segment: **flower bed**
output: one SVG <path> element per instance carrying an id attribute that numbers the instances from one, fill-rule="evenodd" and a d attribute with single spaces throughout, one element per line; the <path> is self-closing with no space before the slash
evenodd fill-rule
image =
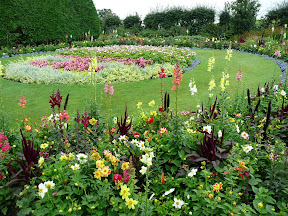
<path id="1" fill-rule="evenodd" d="M 159 69 L 165 66 L 167 76 L 172 76 L 173 72 L 173 61 L 182 62 L 184 67 L 186 65 L 191 65 L 191 61 L 195 59 L 195 53 L 191 51 L 174 48 L 140 47 L 119 46 L 117 47 L 107 47 L 96 49 L 75 50 L 63 53 L 66 55 L 45 56 L 37 57 L 16 63 L 11 63 L 5 71 L 4 78 L 25 83 L 50 84 L 90 84 L 92 81 L 97 83 L 116 82 L 125 82 L 138 81 L 157 78 Z M 137 57 L 143 54 L 148 59 Z M 160 52 L 164 56 L 160 57 Z M 108 55 L 104 57 L 104 53 Z M 92 59 L 90 56 L 94 56 Z"/>
<path id="2" fill-rule="evenodd" d="M 239 95 L 230 99 L 227 90 L 230 75 L 224 72 L 220 84 L 220 94 L 217 99 L 206 106 L 195 105 L 188 111 L 177 112 L 177 93 L 183 78 L 181 67 L 177 64 L 173 70 L 173 94 L 163 94 L 161 85 L 161 104 L 155 104 L 154 99 L 148 104 L 143 104 L 140 100 L 136 105 L 138 112 L 136 116 L 129 116 L 127 109 L 122 117 L 109 118 L 109 102 L 114 95 L 114 87 L 108 82 L 104 88 L 107 104 L 106 113 L 101 116 L 89 114 L 86 110 L 82 113 L 78 111 L 74 116 L 67 112 L 68 95 L 65 100 L 59 90 L 50 96 L 51 115 L 43 116 L 41 125 L 35 124 L 25 116 L 20 123 L 21 132 L 6 130 L 0 135 L 1 161 L 0 167 L 1 189 L 0 206 L 4 214 L 16 204 L 18 208 L 18 215 L 86 215 L 90 214 L 101 215 L 133 215 L 137 214 L 152 215 L 262 215 L 287 215 L 288 182 L 286 177 L 288 160 L 287 135 L 287 85 L 270 82 L 255 90 L 247 90 L 247 96 Z M 22 112 L 30 106 L 22 96 L 18 105 Z M 191 80 L 189 86 L 192 96 L 198 93 L 195 81 Z M 176 109 L 171 111 L 169 98 L 176 96 Z M 166 69 L 163 68 L 157 72 L 161 82 L 166 76 Z M 214 91 L 215 83 L 210 85 L 210 95 Z M 236 75 L 240 85 L 242 73 Z M 208 67 L 213 70 L 213 58 Z M 231 57 L 231 50 L 228 51 L 227 60 Z"/>

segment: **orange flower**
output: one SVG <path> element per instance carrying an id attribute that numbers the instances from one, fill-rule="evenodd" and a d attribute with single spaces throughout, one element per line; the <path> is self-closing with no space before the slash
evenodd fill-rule
<path id="1" fill-rule="evenodd" d="M 25 108 L 26 104 L 26 100 L 24 96 L 21 96 L 20 101 L 18 104 L 18 106 L 22 107 L 20 108 Z"/>
<path id="2" fill-rule="evenodd" d="M 166 184 L 164 174 L 164 172 L 162 172 L 161 180 L 161 184 Z"/>
<path id="3" fill-rule="evenodd" d="M 213 191 L 219 192 L 220 189 L 222 189 L 222 183 L 221 182 L 219 183 L 215 183 L 217 184 L 213 185 Z"/>
<path id="4" fill-rule="evenodd" d="M 27 125 L 24 125 L 24 129 L 27 131 L 31 131 L 32 129 L 32 128 L 29 124 L 25 124 Z"/>

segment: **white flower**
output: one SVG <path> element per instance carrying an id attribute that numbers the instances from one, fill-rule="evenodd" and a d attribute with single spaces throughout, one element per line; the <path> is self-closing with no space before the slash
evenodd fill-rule
<path id="1" fill-rule="evenodd" d="M 77 164 L 71 166 L 71 169 L 75 171 L 75 170 L 79 170 L 80 168 L 79 164 L 75 163 Z"/>
<path id="2" fill-rule="evenodd" d="M 48 192 L 48 190 L 43 183 L 41 183 L 38 185 L 39 191 L 39 193 L 38 193 L 41 198 L 44 198 L 46 192 Z"/>
<path id="3" fill-rule="evenodd" d="M 253 148 L 251 145 L 244 145 L 246 146 L 242 146 L 244 152 L 246 153 L 250 152 Z"/>
<path id="4" fill-rule="evenodd" d="M 132 139 L 131 143 L 134 145 L 138 146 L 138 142 L 137 139 Z"/>
<path id="5" fill-rule="evenodd" d="M 152 164 L 152 158 L 150 157 L 147 158 L 147 164 L 146 162 L 147 166 L 151 166 Z"/>
<path id="6" fill-rule="evenodd" d="M 145 150 L 145 142 L 143 141 L 138 142 L 138 145 L 137 146 L 141 149 L 139 150 L 143 150 L 141 151 Z"/>
<path id="7" fill-rule="evenodd" d="M 273 90 L 277 91 L 278 89 L 278 85 L 274 85 L 273 88 Z"/>
<path id="8" fill-rule="evenodd" d="M 116 124 L 117 124 L 117 117 L 114 117 L 113 119 L 113 123 Z"/>
<path id="9" fill-rule="evenodd" d="M 122 142 L 125 141 L 126 141 L 126 136 L 124 135 L 119 135 L 121 136 L 117 139 Z"/>
<path id="10" fill-rule="evenodd" d="M 187 195 L 187 199 L 190 199 L 190 195 Z"/>
<path id="11" fill-rule="evenodd" d="M 210 134 L 212 130 L 211 126 L 208 125 L 203 127 L 203 131 L 208 132 Z"/>
<path id="12" fill-rule="evenodd" d="M 86 163 L 87 162 L 87 158 L 88 156 L 82 153 L 80 153 L 76 155 L 77 159 L 82 163 Z"/>
<path id="13" fill-rule="evenodd" d="M 240 131 L 239 126 L 236 124 L 235 123 L 237 133 L 241 132 Z"/>
<path id="14" fill-rule="evenodd" d="M 263 94 L 265 92 L 265 88 L 261 88 L 260 90 Z"/>
<path id="15" fill-rule="evenodd" d="M 171 189 L 165 192 L 163 196 L 166 196 L 173 192 L 174 192 L 175 188 L 171 188 Z"/>
<path id="16" fill-rule="evenodd" d="M 150 152 L 149 154 L 150 158 L 153 158 L 154 156 L 154 152 Z"/>
<path id="17" fill-rule="evenodd" d="M 285 97 L 286 95 L 286 93 L 283 89 L 280 93 L 281 95 Z"/>
<path id="18" fill-rule="evenodd" d="M 154 193 L 150 196 L 149 200 L 151 200 L 155 195 L 155 193 Z"/>
<path id="19" fill-rule="evenodd" d="M 188 128 L 190 125 L 189 121 L 185 121 L 184 124 L 184 126 Z"/>
<path id="20" fill-rule="evenodd" d="M 192 177 L 196 175 L 198 169 L 196 168 L 192 168 L 194 169 L 191 169 L 190 173 L 187 175 L 190 177 Z"/>
<path id="21" fill-rule="evenodd" d="M 176 198 L 174 198 L 174 204 L 171 206 L 175 206 L 173 207 L 181 209 L 182 205 L 187 204 L 183 202 L 185 201 L 179 199 L 179 200 Z"/>
<path id="22" fill-rule="evenodd" d="M 222 131 L 220 129 L 218 132 L 218 137 L 221 138 L 222 136 Z"/>
<path id="23" fill-rule="evenodd" d="M 55 185 L 56 184 L 52 181 L 48 181 L 44 182 L 45 187 L 48 189 L 53 189 Z"/>
<path id="24" fill-rule="evenodd" d="M 147 167 L 142 166 L 140 172 L 143 176 L 146 172 L 147 170 Z"/>
<path id="25" fill-rule="evenodd" d="M 248 140 L 249 138 L 249 136 L 246 132 L 242 131 L 240 136 L 245 139 Z"/>

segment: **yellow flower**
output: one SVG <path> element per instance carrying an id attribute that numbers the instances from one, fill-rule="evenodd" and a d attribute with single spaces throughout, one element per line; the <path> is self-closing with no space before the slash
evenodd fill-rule
<path id="1" fill-rule="evenodd" d="M 104 166 L 104 162 L 101 160 L 97 160 L 96 163 L 96 167 L 99 168 L 103 168 Z"/>
<path id="2" fill-rule="evenodd" d="M 71 161 L 75 159 L 75 157 L 73 153 L 69 153 L 68 157 L 70 161 Z"/>
<path id="3" fill-rule="evenodd" d="M 94 118 L 93 118 L 89 120 L 89 122 L 91 125 L 95 125 L 98 121 Z"/>
<path id="4" fill-rule="evenodd" d="M 66 155 L 61 155 L 59 159 L 61 160 L 59 161 L 63 161 L 68 159 Z"/>
<path id="5" fill-rule="evenodd" d="M 149 102 L 148 105 L 152 107 L 155 105 L 155 101 L 153 100 Z"/>
<path id="6" fill-rule="evenodd" d="M 137 104 L 137 108 L 140 109 L 141 109 L 142 105 L 142 102 L 138 102 Z"/>
<path id="7" fill-rule="evenodd" d="M 41 166 L 44 162 L 44 158 L 42 157 L 40 157 L 38 161 L 38 164 Z"/>
<path id="8" fill-rule="evenodd" d="M 214 79 L 211 79 L 209 83 L 209 87 L 208 90 L 211 91 L 216 87 L 216 84 Z"/>
<path id="9" fill-rule="evenodd" d="M 129 162 L 125 162 L 125 160 L 122 164 L 121 169 L 124 170 L 128 169 L 129 167 Z"/>
<path id="10" fill-rule="evenodd" d="M 258 203 L 258 207 L 261 208 L 263 207 L 263 204 L 262 203 Z"/>
<path id="11" fill-rule="evenodd" d="M 187 131 L 189 134 L 196 133 L 196 131 L 192 131 L 194 130 L 188 128 Z"/>
<path id="12" fill-rule="evenodd" d="M 100 171 L 101 177 L 106 177 L 111 173 L 111 169 L 107 166 L 103 167 Z"/>
<path id="13" fill-rule="evenodd" d="M 134 200 L 130 198 L 131 199 L 127 198 L 126 200 L 126 204 L 130 210 L 131 208 L 134 209 L 135 209 L 135 205 L 138 204 L 138 201 Z"/>
<path id="14" fill-rule="evenodd" d="M 122 197 L 122 199 L 128 199 L 129 195 L 131 195 L 130 191 L 129 193 L 130 190 L 131 189 L 126 186 L 128 185 L 121 185 L 120 197 L 121 195 Z"/>
<path id="15" fill-rule="evenodd" d="M 99 170 L 99 169 L 93 172 L 95 178 L 101 180 L 101 174 Z"/>
<path id="16" fill-rule="evenodd" d="M 40 146 L 41 149 L 44 149 L 48 147 L 49 145 L 46 143 L 42 144 Z"/>
<path id="17" fill-rule="evenodd" d="M 157 115 L 157 112 L 155 111 L 151 111 L 150 113 L 151 117 L 152 115 L 155 116 Z"/>

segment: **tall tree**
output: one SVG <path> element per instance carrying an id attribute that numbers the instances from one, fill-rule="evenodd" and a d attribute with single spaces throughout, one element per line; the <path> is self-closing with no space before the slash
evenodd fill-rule
<path id="1" fill-rule="evenodd" d="M 236 1 L 232 2 L 230 7 L 232 14 L 232 24 L 234 32 L 234 33 L 239 34 L 243 33 L 250 30 L 254 28 L 256 23 L 256 17 L 261 5 L 260 4 L 257 0 L 234 0 Z"/>

